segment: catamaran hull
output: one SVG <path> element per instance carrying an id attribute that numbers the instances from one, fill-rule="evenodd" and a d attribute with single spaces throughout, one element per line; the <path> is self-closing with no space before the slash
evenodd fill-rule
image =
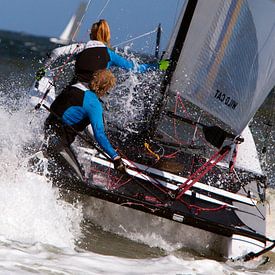
<path id="1" fill-rule="evenodd" d="M 65 188 L 66 191 L 71 190 L 91 198 L 85 200 L 85 212 L 86 218 L 98 225 L 115 233 L 125 234 L 125 232 L 147 235 L 158 235 L 170 244 L 176 247 L 180 244 L 180 247 L 185 247 L 197 251 L 200 255 L 220 257 L 225 260 L 230 259 L 238 259 L 242 256 L 250 252 L 256 253 L 262 250 L 265 246 L 265 241 L 258 241 L 253 238 L 245 237 L 241 235 L 233 234 L 228 230 L 224 230 L 209 223 L 207 220 L 203 221 L 189 216 L 182 219 L 182 216 L 168 209 L 161 209 L 149 203 L 143 202 L 124 196 L 118 196 L 113 192 L 102 189 L 102 187 L 91 186 L 83 188 L 75 188 Z M 159 217 L 151 217 L 153 215 Z"/>
<path id="2" fill-rule="evenodd" d="M 217 258 L 221 260 L 236 259 L 250 251 L 259 251 L 264 244 L 251 238 L 246 238 L 239 236 L 235 235 L 227 237 L 178 222 L 169 220 L 155 215 L 151 215 L 142 211 L 138 211 L 129 207 L 124 207 L 118 204 L 115 204 L 108 201 L 89 196 L 85 196 L 83 200 L 84 202 L 84 212 L 85 218 L 111 232 L 135 239 L 144 241 L 156 245 L 155 239 L 161 239 L 161 248 L 165 242 L 164 246 L 170 249 L 179 249 L 184 248 L 204 256 Z M 254 247 L 250 247 L 251 243 L 255 243 Z"/>
<path id="3" fill-rule="evenodd" d="M 203 244 L 209 247 L 209 252 L 226 258 L 237 259 L 249 253 L 258 253 L 265 248 L 267 240 L 264 233 L 260 233 L 265 230 L 265 222 L 264 217 L 259 214 L 265 214 L 265 205 L 259 202 L 255 208 L 255 201 L 240 194 L 233 194 L 204 184 L 198 183 L 178 200 L 175 196 L 177 187 L 177 182 L 184 179 L 167 172 L 146 168 L 140 165 L 138 171 L 130 167 L 127 170 L 128 175 L 122 175 L 113 170 L 113 164 L 101 156 L 95 156 L 87 149 L 84 158 L 90 162 L 90 167 L 89 182 L 85 184 L 81 183 L 68 186 L 68 184 L 59 187 L 87 195 L 102 200 L 117 204 L 124 207 L 119 207 L 116 212 L 128 212 L 123 208 L 125 207 L 137 210 L 170 220 L 187 226 L 182 228 L 183 232 L 193 232 L 187 236 L 194 238 L 194 243 L 207 233 L 208 239 L 210 243 Z M 201 248 L 197 251 L 204 251 L 203 254 L 208 254 Z M 114 206 L 109 206 L 110 209 L 115 209 Z M 131 216 L 139 215 L 134 212 Z"/>

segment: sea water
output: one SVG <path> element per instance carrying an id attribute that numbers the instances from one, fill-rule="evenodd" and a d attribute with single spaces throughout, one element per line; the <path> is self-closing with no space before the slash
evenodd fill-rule
<path id="1" fill-rule="evenodd" d="M 28 157 L 38 149 L 41 144 L 43 136 L 42 129 L 46 113 L 36 113 L 28 106 L 27 99 L 28 88 L 32 82 L 35 64 L 42 55 L 46 40 L 23 36 L 22 41 L 16 46 L 18 35 L 11 39 L 12 34 L 1 33 L 1 44 L 6 43 L 1 49 L 2 58 L 0 62 L 1 73 L 0 94 L 0 123 L 1 127 L 0 138 L 0 247 L 0 274 L 187 274 L 275 274 L 275 255 L 273 251 L 267 254 L 272 260 L 261 267 L 254 261 L 246 263 L 222 262 L 215 258 L 208 258 L 204 256 L 202 251 L 196 251 L 190 242 L 188 248 L 184 245 L 180 236 L 175 236 L 171 222 L 155 218 L 141 217 L 139 226 L 143 230 L 135 230 L 131 224 L 132 219 L 128 216 L 119 217 L 119 211 L 106 206 L 91 203 L 92 198 L 86 198 L 76 194 L 63 195 L 45 176 L 32 173 L 28 171 Z M 275 204 L 275 190 L 271 188 L 268 192 L 268 199 L 270 203 L 267 225 L 267 235 L 271 238 L 275 239 L 275 223 L 274 218 Z M 158 230 L 152 231 L 149 226 L 151 221 Z M 8 51 L 7 42 L 10 47 L 15 44 L 13 51 Z"/>

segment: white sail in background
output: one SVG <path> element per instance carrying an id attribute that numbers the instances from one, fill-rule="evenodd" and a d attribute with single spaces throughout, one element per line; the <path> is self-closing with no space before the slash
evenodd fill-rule
<path id="1" fill-rule="evenodd" d="M 178 92 L 185 98 L 230 126 L 236 134 L 240 134 L 268 95 L 275 83 L 275 2 L 270 0 L 198 0 L 194 15 L 174 73 L 171 80 L 170 89 L 174 92 Z"/>
<path id="2" fill-rule="evenodd" d="M 76 25 L 76 17 L 77 16 L 73 15 L 70 20 L 68 24 L 60 36 L 60 40 L 67 41 L 71 39 L 73 37 L 71 37 L 74 30 L 74 26 Z"/>
<path id="3" fill-rule="evenodd" d="M 54 43 L 63 45 L 67 45 L 73 42 L 76 38 L 78 33 L 81 20 L 86 10 L 87 4 L 87 2 L 81 2 L 78 7 L 77 11 L 76 12 L 71 18 L 69 22 L 66 27 L 62 33 L 59 38 L 50 38 L 50 41 Z"/>

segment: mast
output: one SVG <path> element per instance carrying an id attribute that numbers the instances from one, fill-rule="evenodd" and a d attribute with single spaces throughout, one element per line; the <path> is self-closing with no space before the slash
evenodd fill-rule
<path id="1" fill-rule="evenodd" d="M 157 58 L 158 60 L 159 54 L 160 43 L 161 33 L 162 30 L 161 29 L 161 24 L 159 23 L 157 30 L 156 42 L 155 53 L 155 58 Z"/>
<path id="2" fill-rule="evenodd" d="M 169 79 L 168 80 L 165 86 L 169 85 L 174 71 L 175 71 L 176 66 L 184 43 L 191 23 L 197 4 L 198 0 L 189 0 L 186 6 L 185 12 L 180 25 L 176 38 L 173 49 L 171 53 L 170 60 L 171 63 L 168 71 L 165 78 Z M 165 89 L 166 91 L 166 87 L 162 87 Z"/>
<path id="3" fill-rule="evenodd" d="M 275 81 L 275 54 L 274 50 L 275 36 L 275 2 L 267 0 L 261 0 L 261 10 L 256 0 L 247 1 L 243 0 L 225 1 L 221 0 L 197 1 L 189 0 L 172 36 L 167 53 L 164 58 L 172 60 L 163 83 L 161 93 L 164 101 L 176 94 L 216 119 L 218 124 L 223 123 L 230 133 L 240 135 L 261 105 L 274 85 Z M 163 102 L 158 105 L 163 107 Z M 157 114 L 161 110 L 156 110 Z"/>
<path id="4" fill-rule="evenodd" d="M 190 27 L 169 86 L 169 95 L 177 93 L 181 97 L 219 121 L 218 123 L 223 123 L 229 132 L 239 135 L 248 124 L 267 96 L 275 83 L 275 54 L 274 50 L 275 36 L 275 1 L 261 0 L 260 10 L 258 1 L 254 0 L 247 1 L 243 0 L 226 1 L 222 0 L 211 0 L 207 1 L 199 0 Z"/>
<path id="5" fill-rule="evenodd" d="M 183 15 L 181 20 L 172 50 L 169 58 L 170 62 L 170 65 L 167 70 L 161 86 L 161 91 L 162 97 L 157 107 L 153 116 L 152 116 L 150 128 L 149 127 L 150 136 L 154 135 L 156 128 L 156 124 L 160 117 L 162 109 L 165 103 L 166 96 L 168 92 L 170 83 L 174 72 L 182 49 L 194 14 L 198 1 L 199 0 L 188 0 L 186 6 L 182 10 Z"/>

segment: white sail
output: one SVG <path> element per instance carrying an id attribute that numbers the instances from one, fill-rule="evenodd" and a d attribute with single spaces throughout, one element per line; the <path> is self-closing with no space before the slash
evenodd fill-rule
<path id="1" fill-rule="evenodd" d="M 79 27 L 81 23 L 81 21 L 86 10 L 87 4 L 87 2 L 81 2 L 78 7 L 77 11 L 76 12 L 71 18 L 67 25 L 62 33 L 59 38 L 50 38 L 50 41 L 57 44 L 67 45 L 73 42 L 76 38 L 79 31 Z"/>
<path id="2" fill-rule="evenodd" d="M 237 156 L 236 160 L 235 167 L 236 168 L 242 169 L 246 171 L 252 172 L 259 175 L 264 175 L 259 158 L 254 139 L 253 138 L 252 134 L 248 126 L 242 131 L 241 135 L 244 138 L 244 142 L 238 145 L 237 150 Z"/>
<path id="3" fill-rule="evenodd" d="M 70 20 L 68 24 L 60 36 L 60 39 L 66 41 L 66 40 L 70 40 L 73 37 L 71 37 L 72 35 L 73 30 L 74 32 L 74 27 L 76 23 L 76 17 L 77 16 L 73 15 Z"/>
<path id="4" fill-rule="evenodd" d="M 240 134 L 263 102 L 275 84 L 275 2 L 270 0 L 198 0 L 188 33 L 178 60 L 177 65 L 170 84 L 170 91 L 178 92 L 185 98 L 230 126 L 236 134 Z"/>

